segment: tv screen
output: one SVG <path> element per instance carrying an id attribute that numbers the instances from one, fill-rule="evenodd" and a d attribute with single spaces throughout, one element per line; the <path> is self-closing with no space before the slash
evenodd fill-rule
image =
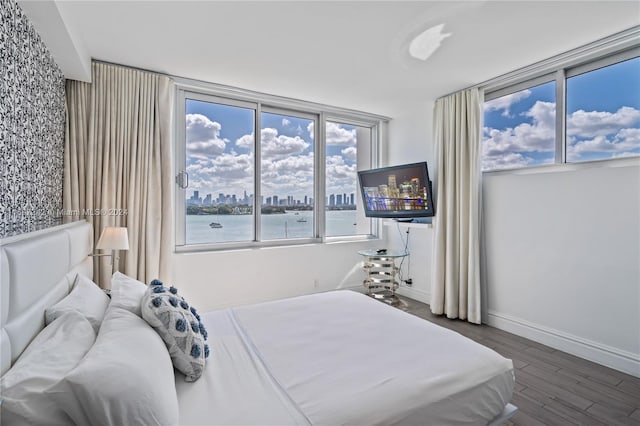
<path id="1" fill-rule="evenodd" d="M 357 172 L 358 174 L 365 214 L 368 217 L 407 219 L 418 217 L 430 217 L 435 215 L 430 179 L 426 162 L 415 163 Z"/>

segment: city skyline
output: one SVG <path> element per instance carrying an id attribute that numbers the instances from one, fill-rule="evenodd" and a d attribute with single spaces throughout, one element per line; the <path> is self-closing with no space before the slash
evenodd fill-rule
<path id="1" fill-rule="evenodd" d="M 186 198 L 186 205 L 203 206 L 228 205 L 254 205 L 254 194 L 248 194 L 246 190 L 242 191 L 244 196 L 240 197 L 236 194 L 230 194 L 218 193 L 218 196 L 214 198 L 212 193 L 208 193 L 203 197 L 200 196 L 200 190 L 193 190 L 191 196 Z M 313 206 L 315 199 L 306 195 L 302 198 L 297 198 L 291 195 L 286 196 L 273 195 L 269 196 L 261 196 L 261 206 Z M 333 193 L 325 197 L 325 206 L 355 206 L 356 200 L 355 193 L 343 193 L 339 194 Z"/>
<path id="2" fill-rule="evenodd" d="M 202 101 L 187 99 L 185 121 L 186 153 L 186 171 L 189 175 L 189 187 L 203 194 L 212 193 L 236 194 L 236 199 L 246 190 L 254 193 L 256 174 L 256 145 L 260 150 L 260 168 L 259 173 L 261 192 L 265 194 L 284 194 L 303 200 L 305 195 L 312 194 L 316 185 L 316 157 L 321 154 L 316 150 L 315 129 L 316 121 L 308 118 L 264 112 L 260 114 L 261 129 L 255 129 L 255 112 L 251 109 Z M 340 123 L 326 122 L 325 135 L 325 185 L 328 194 L 349 194 L 357 191 L 357 131 L 355 126 Z"/>

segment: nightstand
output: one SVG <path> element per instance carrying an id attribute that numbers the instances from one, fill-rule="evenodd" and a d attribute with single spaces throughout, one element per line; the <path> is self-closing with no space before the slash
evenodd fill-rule
<path id="1" fill-rule="evenodd" d="M 406 257 L 409 253 L 390 250 L 391 251 L 369 250 L 362 250 L 357 253 L 366 258 L 363 269 L 367 275 L 363 283 L 368 295 L 389 304 L 396 304 L 401 302 L 394 293 L 399 285 L 396 276 L 399 269 L 396 265 L 396 260 Z"/>

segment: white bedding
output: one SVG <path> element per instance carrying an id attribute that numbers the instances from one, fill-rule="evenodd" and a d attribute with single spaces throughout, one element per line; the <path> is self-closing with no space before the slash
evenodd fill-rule
<path id="1" fill-rule="evenodd" d="M 514 382 L 512 362 L 489 349 L 453 332 L 351 291 L 336 291 L 208 313 L 201 316 L 208 330 L 212 353 L 202 378 L 194 383 L 186 383 L 181 376 L 176 379 L 181 424 L 260 425 L 312 424 L 325 425 L 350 424 L 416 424 L 455 425 L 486 424 L 500 413 L 511 397 Z"/>

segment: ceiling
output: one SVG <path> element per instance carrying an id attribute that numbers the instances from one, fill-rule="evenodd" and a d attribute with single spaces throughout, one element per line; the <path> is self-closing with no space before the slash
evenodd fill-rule
<path id="1" fill-rule="evenodd" d="M 470 1 L 281 1 L 60 1 L 26 1 L 21 4 L 40 32 L 67 76 L 72 78 L 79 57 L 91 58 L 288 97 L 392 116 L 403 110 L 500 75 L 640 24 L 640 2 L 590 1 Z M 444 23 L 443 32 L 451 34 L 426 61 L 415 59 L 409 55 L 409 43 L 418 33 Z M 62 32 L 69 40 L 65 47 L 54 46 L 63 42 Z M 52 18 L 51 5 L 57 9 L 57 19 Z"/>

